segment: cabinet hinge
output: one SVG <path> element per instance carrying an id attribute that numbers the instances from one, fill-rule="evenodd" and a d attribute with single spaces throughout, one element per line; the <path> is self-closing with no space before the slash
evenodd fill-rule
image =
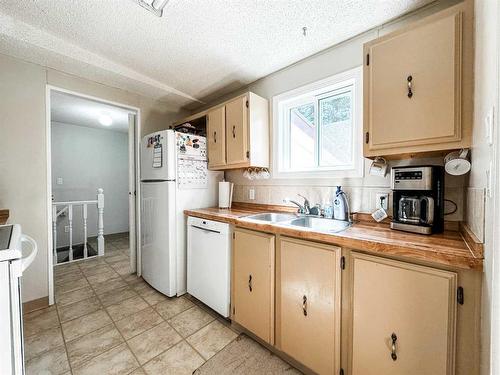
<path id="1" fill-rule="evenodd" d="M 463 287 L 458 287 L 457 290 L 457 302 L 461 305 L 465 304 L 464 303 L 464 292 Z"/>
<path id="2" fill-rule="evenodd" d="M 367 54 L 366 57 L 366 65 L 369 66 L 370 62 L 370 54 Z"/>
<path id="3" fill-rule="evenodd" d="M 340 260 L 340 266 L 343 271 L 345 268 L 345 256 L 342 256 Z"/>
<path id="4" fill-rule="evenodd" d="M 232 312 L 233 316 L 235 313 L 235 308 L 233 305 Z"/>
<path id="5" fill-rule="evenodd" d="M 235 239 L 235 233 L 233 231 L 232 238 Z"/>
<path id="6" fill-rule="evenodd" d="M 339 372 L 339 375 L 344 375 L 344 370 L 341 368 Z"/>
<path id="7" fill-rule="evenodd" d="M 370 135 L 369 137 L 369 132 L 366 132 L 365 135 L 365 143 L 367 144 L 369 143 Z"/>
<path id="8" fill-rule="evenodd" d="M 248 151 L 246 151 L 246 157 L 248 160 L 250 156 L 250 152 Z"/>
<path id="9" fill-rule="evenodd" d="M 249 106 L 249 102 L 247 99 L 246 104 L 247 109 Z"/>

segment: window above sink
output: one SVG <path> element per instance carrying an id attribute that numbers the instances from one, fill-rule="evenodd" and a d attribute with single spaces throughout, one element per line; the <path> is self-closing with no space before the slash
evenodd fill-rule
<path id="1" fill-rule="evenodd" d="M 358 67 L 282 94 L 273 98 L 273 178 L 363 177 L 362 136 L 362 68 Z"/>

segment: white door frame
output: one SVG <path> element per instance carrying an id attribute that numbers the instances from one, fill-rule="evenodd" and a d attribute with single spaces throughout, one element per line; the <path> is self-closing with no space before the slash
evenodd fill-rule
<path id="1" fill-rule="evenodd" d="M 129 175 L 133 173 L 135 177 L 129 180 L 129 192 L 135 193 L 135 207 L 130 208 L 130 200 L 129 203 L 129 210 L 135 211 L 135 224 L 133 228 L 128 229 L 136 234 L 130 236 L 131 240 L 135 242 L 130 248 L 131 254 L 131 263 L 132 269 L 138 270 L 140 275 L 140 240 L 140 208 L 140 185 L 138 177 L 140 173 L 139 153 L 141 128 L 141 113 L 140 108 L 121 103 L 108 100 L 55 86 L 46 83 L 46 154 L 47 176 L 47 226 L 48 240 L 47 247 L 48 281 L 49 303 L 51 305 L 55 303 L 54 293 L 53 264 L 53 249 L 52 214 L 52 201 L 51 196 L 52 192 L 51 149 L 51 92 L 56 91 L 99 102 L 127 109 L 135 113 L 136 119 L 134 129 L 129 129 L 129 140 L 132 134 L 135 147 L 133 150 L 133 155 L 129 154 Z M 134 165 L 130 165 L 130 161 L 134 161 Z M 131 147 L 129 147 L 129 153 L 131 152 Z"/>

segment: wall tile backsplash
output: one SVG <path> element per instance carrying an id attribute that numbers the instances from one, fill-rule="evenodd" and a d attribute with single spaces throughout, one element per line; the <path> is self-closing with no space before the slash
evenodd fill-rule
<path id="1" fill-rule="evenodd" d="M 288 198 L 302 202 L 302 199 L 297 194 L 303 195 L 309 199 L 311 205 L 331 202 L 337 187 L 315 186 L 266 185 L 249 185 L 235 184 L 234 189 L 233 201 L 238 202 L 278 205 L 286 205 L 283 199 Z M 376 193 L 389 193 L 389 214 L 392 215 L 392 192 L 390 188 L 384 187 L 343 187 L 348 197 L 350 206 L 352 212 L 361 212 L 370 213 L 376 210 Z M 464 188 L 460 186 L 451 186 L 445 188 L 445 199 L 451 200 L 457 204 L 457 212 L 446 216 L 446 220 L 453 221 L 459 221 L 463 220 L 464 206 Z M 445 212 L 451 212 L 454 208 L 453 204 L 445 202 Z M 254 188 L 255 194 L 255 200 L 249 200 L 249 190 Z"/>
<path id="2" fill-rule="evenodd" d="M 467 192 L 466 214 L 465 221 L 467 225 L 480 241 L 484 242 L 485 213 L 485 188 L 473 188 L 469 187 L 466 192 Z"/>

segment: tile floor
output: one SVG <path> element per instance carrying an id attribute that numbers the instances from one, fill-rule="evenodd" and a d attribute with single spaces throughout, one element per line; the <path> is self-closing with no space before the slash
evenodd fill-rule
<path id="1" fill-rule="evenodd" d="M 227 345 L 237 338 L 238 334 L 230 328 L 228 323 L 192 297 L 168 298 L 152 288 L 140 278 L 130 272 L 127 235 L 106 237 L 106 256 L 55 267 L 56 305 L 24 315 L 26 369 L 28 374 L 134 374 L 190 374 Z"/>

